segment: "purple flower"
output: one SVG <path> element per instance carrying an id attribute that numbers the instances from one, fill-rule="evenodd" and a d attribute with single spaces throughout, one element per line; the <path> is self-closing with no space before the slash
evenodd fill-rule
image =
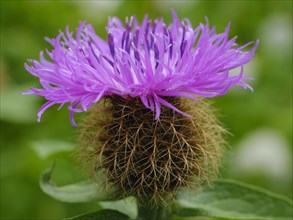
<path id="1" fill-rule="evenodd" d="M 168 102 L 164 97 L 171 96 L 180 96 L 197 100 L 196 96 L 213 97 L 225 94 L 229 88 L 236 84 L 251 89 L 243 80 L 251 78 L 243 75 L 243 65 L 251 60 L 258 45 L 258 40 L 250 51 L 242 50 L 253 42 L 240 46 L 236 45 L 236 37 L 228 39 L 230 24 L 223 33 L 217 34 L 215 28 L 210 28 L 208 24 L 201 24 L 194 29 L 188 19 L 178 20 L 176 13 L 172 11 L 173 21 L 168 27 L 161 19 L 157 19 L 152 23 L 146 15 L 140 25 L 135 17 L 126 20 L 125 27 L 117 17 L 110 19 L 107 27 L 108 37 L 108 42 L 100 38 L 95 32 L 92 26 L 81 22 L 74 35 L 67 27 L 65 34 L 61 32 L 55 39 L 46 39 L 53 47 L 53 51 L 45 50 L 51 61 L 46 59 L 43 52 L 40 53 L 40 61 L 30 60 L 31 65 L 25 64 L 25 69 L 38 78 L 43 88 L 33 88 L 23 94 L 33 94 L 43 96 L 47 101 L 38 112 L 38 122 L 45 110 L 55 104 L 60 104 L 60 109 L 65 103 L 69 103 L 72 124 L 76 125 L 73 119 L 73 113 L 85 111 L 105 96 L 113 94 L 128 98 L 139 96 L 144 106 L 156 112 L 155 119 L 159 119 L 161 104 L 183 114 L 187 115 Z M 231 76 L 230 70 L 241 66 L 239 75 Z"/>

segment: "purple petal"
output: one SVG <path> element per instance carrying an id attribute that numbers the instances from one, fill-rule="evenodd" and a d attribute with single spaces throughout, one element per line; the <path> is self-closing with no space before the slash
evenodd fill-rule
<path id="1" fill-rule="evenodd" d="M 45 38 L 53 46 L 52 50 L 45 49 L 46 53 L 41 52 L 39 60 L 29 60 L 25 65 L 26 70 L 39 79 L 41 88 L 33 88 L 22 93 L 43 96 L 47 101 L 38 112 L 38 122 L 45 110 L 55 104 L 60 104 L 59 110 L 64 104 L 69 103 L 70 119 L 72 124 L 76 126 L 73 116 L 74 112 L 84 112 L 106 95 L 112 95 L 139 97 L 144 106 L 155 112 L 155 120 L 159 119 L 162 105 L 182 114 L 187 115 L 168 102 L 163 98 L 168 96 L 189 98 L 197 101 L 197 96 L 208 97 L 213 97 L 226 94 L 232 86 L 237 85 L 253 90 L 245 81 L 253 78 L 245 76 L 243 66 L 252 60 L 259 43 L 258 39 L 251 49 L 247 49 L 252 42 L 238 46 L 235 37 L 229 40 L 230 22 L 223 33 L 217 33 L 215 28 L 210 28 L 207 20 L 206 25 L 202 24 L 195 28 L 192 27 L 191 22 L 187 19 L 180 20 L 172 8 L 173 20 L 169 26 L 164 23 L 162 19 L 155 19 L 153 23 L 146 15 L 140 25 L 135 17 L 126 20 L 125 27 L 118 18 L 110 18 L 107 28 L 108 36 L 107 42 L 98 36 L 91 25 L 81 22 L 76 30 L 75 34 L 70 31 L 67 25 L 65 32 L 59 34 L 53 39 Z M 230 75 L 230 70 L 241 67 L 241 71 L 235 76 Z"/>

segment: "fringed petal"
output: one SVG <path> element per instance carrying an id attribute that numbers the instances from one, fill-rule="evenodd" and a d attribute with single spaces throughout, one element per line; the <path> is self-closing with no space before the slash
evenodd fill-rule
<path id="1" fill-rule="evenodd" d="M 213 97 L 226 94 L 230 87 L 237 85 L 253 90 L 244 80 L 252 80 L 244 74 L 243 66 L 251 61 L 259 44 L 258 39 L 250 50 L 246 50 L 250 43 L 238 47 L 235 37 L 229 40 L 228 35 L 231 27 L 230 22 L 223 33 L 217 33 L 214 27 L 210 28 L 207 18 L 206 25 L 202 24 L 195 28 L 192 27 L 191 22 L 187 19 L 180 20 L 173 9 L 172 11 L 173 22 L 168 26 L 160 19 L 156 19 L 153 23 L 146 15 L 140 25 L 135 17 L 126 20 L 125 27 L 117 17 L 110 18 L 107 28 L 108 36 L 107 42 L 98 36 L 91 25 L 81 22 L 76 30 L 75 35 L 67 26 L 64 33 L 60 32 L 55 39 L 45 38 L 53 46 L 53 50 L 40 53 L 40 61 L 29 60 L 24 69 L 40 79 L 41 89 L 32 88 L 22 94 L 32 94 L 42 96 L 48 101 L 39 111 L 38 116 L 39 121 L 44 111 L 55 104 L 61 104 L 59 110 L 65 103 L 69 103 L 70 119 L 73 125 L 77 126 L 72 116 L 74 112 L 84 112 L 106 95 L 114 94 L 123 97 L 140 97 L 142 103 L 148 108 L 155 112 L 155 120 L 159 119 L 162 105 L 182 114 L 187 115 L 168 102 L 163 97 L 172 96 L 178 96 L 188 98 L 197 101 L 197 96 L 208 97 Z M 231 76 L 230 70 L 241 67 L 241 71 L 235 76 Z"/>

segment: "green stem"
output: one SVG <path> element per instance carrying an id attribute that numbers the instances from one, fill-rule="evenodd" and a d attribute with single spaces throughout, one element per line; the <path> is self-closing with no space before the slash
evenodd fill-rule
<path id="1" fill-rule="evenodd" d="M 167 206 L 168 207 L 157 206 L 153 207 L 149 205 L 142 204 L 138 204 L 138 215 L 136 220 L 167 220 L 171 219 L 171 208 Z"/>

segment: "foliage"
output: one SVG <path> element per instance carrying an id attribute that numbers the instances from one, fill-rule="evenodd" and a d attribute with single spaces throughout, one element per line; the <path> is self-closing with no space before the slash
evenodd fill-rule
<path id="1" fill-rule="evenodd" d="M 172 214 L 183 217 L 195 217 L 199 216 L 226 219 L 244 219 L 248 220 L 285 219 L 291 219 L 293 212 L 293 205 L 292 201 L 282 196 L 270 192 L 257 187 L 232 180 L 225 179 L 215 180 L 212 186 L 208 185 L 202 188 L 195 190 L 186 189 L 179 192 L 175 201 L 172 207 Z M 114 199 L 112 195 L 115 194 L 115 189 L 100 190 L 104 188 L 103 184 L 104 178 L 100 174 L 100 182 L 90 184 L 87 182 L 83 182 L 75 184 L 71 184 L 66 186 L 57 186 L 50 182 L 52 168 L 45 172 L 42 176 L 40 184 L 44 192 L 56 199 L 67 202 L 88 202 L 95 201 L 100 202 Z M 81 215 L 71 219 L 78 220 L 84 219 L 93 220 L 99 217 L 102 219 L 108 217 L 109 220 L 116 219 L 120 214 L 122 219 L 122 217 L 128 215 L 128 217 L 134 219 L 138 211 L 129 211 L 136 209 L 136 202 L 130 199 L 123 200 L 104 203 L 104 209 L 98 212 Z"/>

